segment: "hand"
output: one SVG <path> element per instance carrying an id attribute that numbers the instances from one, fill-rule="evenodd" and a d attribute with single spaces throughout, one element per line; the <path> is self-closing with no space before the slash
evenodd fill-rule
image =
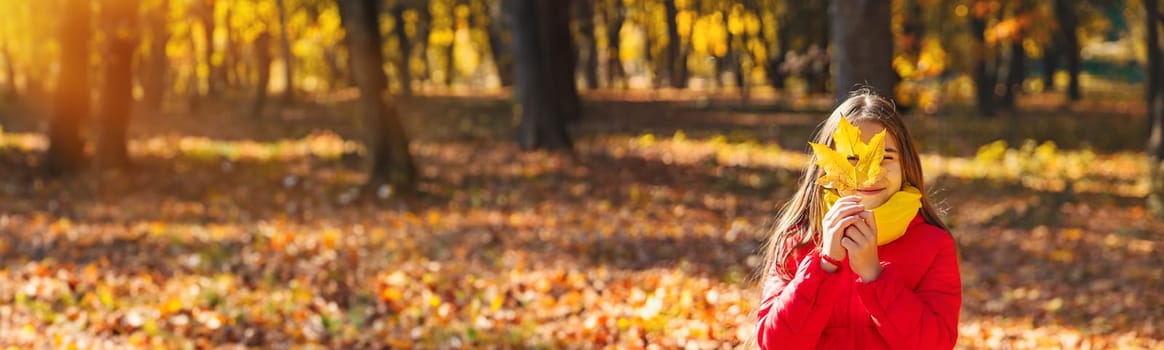
<path id="1" fill-rule="evenodd" d="M 879 261 L 875 219 L 871 211 L 865 211 L 853 216 L 862 219 L 845 229 L 841 244 L 848 254 L 851 269 L 865 282 L 870 282 L 876 279 L 882 271 Z"/>
<path id="2" fill-rule="evenodd" d="M 865 211 L 865 207 L 859 203 L 862 197 L 856 196 L 848 196 L 838 199 L 824 217 L 821 224 L 823 232 L 821 251 L 821 255 L 840 261 L 845 259 L 846 252 L 841 243 L 846 228 L 862 220 L 857 214 Z M 835 271 L 838 267 L 822 259 L 821 263 L 823 268 L 829 272 Z"/>

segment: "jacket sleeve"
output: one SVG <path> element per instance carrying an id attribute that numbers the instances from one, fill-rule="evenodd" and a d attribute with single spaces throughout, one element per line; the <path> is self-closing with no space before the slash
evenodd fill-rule
<path id="1" fill-rule="evenodd" d="M 826 324 L 834 306 L 841 296 L 837 284 L 844 281 L 838 276 L 847 266 L 838 267 L 837 271 L 833 273 L 826 272 L 821 266 L 819 253 L 811 252 L 801 261 L 792 280 L 784 281 L 773 272 L 768 276 L 762 295 L 762 302 L 758 311 L 757 342 L 761 349 L 814 349 Z"/>
<path id="2" fill-rule="evenodd" d="M 959 336 L 957 327 L 962 299 L 961 284 L 956 249 L 952 238 L 945 236 L 933 261 L 915 289 L 911 289 L 904 284 L 891 264 L 885 264 L 879 277 L 866 284 L 858 278 L 857 290 L 860 300 L 868 311 L 878 331 L 893 349 L 953 349 Z"/>

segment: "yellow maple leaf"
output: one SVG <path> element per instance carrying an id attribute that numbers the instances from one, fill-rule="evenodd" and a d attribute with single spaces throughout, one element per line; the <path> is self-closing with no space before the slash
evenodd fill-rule
<path id="1" fill-rule="evenodd" d="M 861 187 L 870 186 L 876 183 L 883 175 L 883 169 L 879 166 L 884 157 L 885 130 L 883 130 L 872 137 L 868 143 L 862 141 L 860 129 L 853 125 L 846 119 L 841 117 L 837 130 L 832 134 L 836 150 L 826 145 L 809 142 L 816 157 L 815 163 L 826 173 L 818 179 L 817 183 L 827 188 L 834 189 L 842 193 L 851 191 Z"/>

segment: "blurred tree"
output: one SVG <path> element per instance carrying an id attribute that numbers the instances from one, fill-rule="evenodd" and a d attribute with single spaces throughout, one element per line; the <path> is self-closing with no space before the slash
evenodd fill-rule
<path id="1" fill-rule="evenodd" d="M 273 59 L 271 51 L 271 36 L 268 32 L 264 31 L 257 36 L 252 47 L 254 51 L 255 61 L 255 65 L 258 75 L 256 83 L 253 102 L 250 115 L 255 118 L 261 118 L 266 101 L 270 82 L 270 69 Z"/>
<path id="2" fill-rule="evenodd" d="M 416 171 L 409 149 L 409 141 L 400 122 L 394 103 L 386 93 L 387 79 L 382 67 L 384 62 L 379 17 L 379 5 L 377 0 L 338 0 L 342 20 L 348 36 L 347 43 L 352 59 L 352 68 L 360 93 L 358 104 L 366 134 L 365 145 L 371 161 L 367 185 L 378 189 L 386 184 L 399 193 L 407 193 L 415 191 Z"/>
<path id="3" fill-rule="evenodd" d="M 236 30 L 232 24 L 232 20 L 234 13 L 234 6 L 226 6 L 224 11 L 223 20 L 224 23 L 223 28 L 225 43 L 225 47 L 223 51 L 223 58 L 221 67 L 216 71 L 220 75 L 216 79 L 224 83 L 226 88 L 229 90 L 237 89 L 240 85 L 235 68 L 239 54 Z"/>
<path id="4" fill-rule="evenodd" d="M 794 3 L 785 1 L 777 24 L 778 41 L 780 46 L 777 50 L 781 60 L 780 71 L 789 75 L 801 77 L 806 83 L 808 92 L 822 94 L 828 91 L 831 67 L 830 57 L 826 52 L 832 42 L 835 29 L 830 22 L 821 19 L 834 18 L 833 22 L 843 20 L 835 17 L 829 12 L 830 2 L 826 0 L 806 0 Z M 891 41 L 885 45 L 892 45 Z"/>
<path id="5" fill-rule="evenodd" d="M 1042 40 L 1041 51 L 1041 73 L 1042 91 L 1047 92 L 1052 92 L 1055 90 L 1054 77 L 1055 73 L 1059 68 L 1062 58 L 1061 53 L 1063 45 L 1061 41 L 1062 37 L 1055 13 L 1054 4 L 1047 2 L 1035 2 L 1044 4 L 1050 15 L 1044 18 L 1050 25 L 1039 26 L 1034 24 L 1030 27 L 1037 30 L 1042 29 L 1040 36 Z"/>
<path id="6" fill-rule="evenodd" d="M 411 57 L 411 49 L 412 45 L 405 29 L 405 14 L 408 9 L 403 2 L 397 2 L 391 9 L 393 20 L 395 24 L 393 32 L 397 40 L 397 46 L 398 58 L 395 62 L 400 82 L 400 94 L 403 96 L 410 96 L 412 92 L 412 78 L 410 65 Z"/>
<path id="7" fill-rule="evenodd" d="M 832 25 L 834 74 L 835 90 L 838 101 L 846 97 L 851 89 L 859 84 L 865 84 L 888 96 L 895 91 L 892 65 L 893 53 L 893 38 L 890 26 L 891 14 L 891 5 L 889 1 L 864 0 L 838 0 L 833 4 Z"/>
<path id="8" fill-rule="evenodd" d="M 976 0 L 971 5 L 969 18 L 971 35 L 974 39 L 974 69 L 973 78 L 975 85 L 976 98 L 978 109 L 983 116 L 995 116 L 995 87 L 997 80 L 995 63 L 997 62 L 996 51 L 992 42 L 986 40 L 987 23 L 996 11 L 992 8 L 995 2 Z"/>
<path id="9" fill-rule="evenodd" d="M 772 87 L 779 89 L 785 89 L 785 81 L 788 76 L 787 71 L 784 67 L 786 60 L 786 53 L 790 39 L 789 31 L 784 29 L 785 22 L 784 18 L 787 11 L 782 3 L 778 5 L 773 5 L 767 16 L 761 16 L 762 19 L 769 18 L 772 20 L 766 22 L 775 22 L 771 30 L 774 34 L 774 40 L 765 40 L 769 43 L 769 56 L 766 65 L 766 70 L 769 83 Z M 764 24 L 765 33 L 769 32 L 768 25 Z"/>
<path id="10" fill-rule="evenodd" d="M 722 80 L 724 75 L 731 74 L 736 81 L 735 82 L 737 87 L 742 87 L 738 78 L 740 75 L 737 62 L 737 50 L 738 46 L 735 42 L 737 38 L 731 29 L 729 23 L 732 17 L 732 4 L 721 4 L 719 10 L 720 27 L 724 40 L 721 52 L 719 48 L 716 49 L 716 68 L 714 80 L 721 86 L 727 86 Z"/>
<path id="11" fill-rule="evenodd" d="M 1007 29 L 1007 36 L 1005 40 L 1009 47 L 1005 50 L 1007 62 L 1005 85 L 1002 86 L 1003 90 L 999 106 L 1012 110 L 1016 108 L 1015 100 L 1017 93 L 1021 92 L 1026 74 L 1025 62 L 1027 57 L 1023 43 L 1027 37 L 1025 32 L 1033 14 L 1027 0 L 1017 0 L 1010 3 L 1013 8 L 1011 18 L 1004 22 L 1009 26 L 1002 29 Z"/>
<path id="12" fill-rule="evenodd" d="M 280 49 L 283 61 L 284 87 L 282 98 L 284 104 L 290 103 L 294 98 L 294 76 L 293 72 L 294 62 L 294 58 L 291 47 L 290 31 L 288 29 L 287 10 L 286 0 L 276 0 L 278 19 L 280 34 Z"/>
<path id="13" fill-rule="evenodd" d="M 502 5 L 503 1 L 497 0 L 488 0 L 484 2 L 485 8 L 483 12 L 487 12 L 488 16 L 487 34 L 493 61 L 496 66 L 498 78 L 502 87 L 511 87 L 513 83 L 513 58 L 509 50 L 511 44 L 509 26 L 508 11 L 502 9 Z"/>
<path id="14" fill-rule="evenodd" d="M 444 70 L 445 78 L 444 82 L 447 87 L 452 87 L 457 77 L 457 71 L 456 38 L 457 31 L 461 29 L 463 24 L 460 17 L 457 12 L 459 8 L 468 9 L 468 0 L 453 0 L 451 6 L 446 6 L 448 13 L 446 15 L 450 21 L 448 26 L 449 34 L 448 44 L 445 53 L 445 65 Z M 467 27 L 463 29 L 469 30 Z"/>
<path id="15" fill-rule="evenodd" d="M 670 87 L 678 89 L 686 88 L 688 78 L 687 55 L 687 50 L 685 45 L 679 34 L 678 21 L 679 12 L 674 0 L 664 0 L 663 2 L 665 11 L 668 42 L 667 49 L 667 53 L 669 69 L 669 76 L 668 80 Z"/>
<path id="16" fill-rule="evenodd" d="M 99 169 L 125 169 L 129 162 L 127 147 L 126 131 L 133 101 L 133 64 L 134 52 L 139 42 L 137 24 L 138 0 L 113 0 L 102 3 L 102 27 L 104 31 L 104 53 L 102 61 L 105 65 L 103 84 L 101 91 L 101 109 L 98 115 L 100 133 L 96 142 L 95 167 Z"/>
<path id="17" fill-rule="evenodd" d="M 15 90 L 11 92 L 15 98 L 16 94 L 31 107 L 47 114 L 40 106 L 48 105 L 46 102 L 54 65 L 59 54 L 59 41 L 55 39 L 60 33 L 60 16 L 40 16 L 35 14 L 50 13 L 58 13 L 61 3 L 57 1 L 0 1 L 0 13 L 4 13 L 5 17 L 0 23 L 0 39 L 7 50 L 4 59 L 9 73 L 8 82 Z"/>
<path id="18" fill-rule="evenodd" d="M 575 54 L 580 60 L 579 65 L 582 70 L 582 75 L 587 89 L 594 89 L 598 88 L 597 56 L 597 41 L 595 35 L 594 0 L 573 0 L 572 3 L 575 16 L 576 29 L 579 42 L 576 46 Z"/>
<path id="19" fill-rule="evenodd" d="M 202 52 L 203 56 L 196 75 L 205 75 L 203 80 L 206 88 L 205 93 L 205 97 L 216 96 L 219 92 L 219 83 L 216 79 L 214 59 L 215 54 L 214 35 L 216 27 L 215 15 L 217 0 L 197 0 L 191 9 L 191 14 L 200 25 L 202 32 L 203 38 L 201 39 L 204 47 Z M 200 94 L 195 94 L 193 98 L 197 100 Z M 201 65 L 205 65 L 205 69 L 201 68 Z"/>
<path id="20" fill-rule="evenodd" d="M 566 122 L 578 119 L 580 112 L 578 98 L 573 77 L 574 67 L 569 26 L 569 7 L 557 2 L 537 0 L 506 0 L 512 22 L 513 48 L 515 60 L 515 91 L 520 120 L 518 136 L 522 149 L 572 149 L 572 143 L 566 131 Z"/>
<path id="21" fill-rule="evenodd" d="M 1078 77 L 1080 73 L 1081 65 L 1081 53 L 1077 29 L 1078 29 L 1077 8 L 1074 0 L 1054 0 L 1054 11 L 1057 19 L 1060 48 L 1059 52 L 1065 59 L 1069 76 L 1068 93 L 1070 100 L 1077 101 L 1081 99 L 1081 95 Z"/>
<path id="22" fill-rule="evenodd" d="M 8 41 L 4 41 L 0 46 L 0 58 L 5 62 L 5 82 L 7 85 L 5 93 L 5 98 L 14 98 L 18 95 L 17 91 L 15 67 L 10 47 L 11 43 Z"/>
<path id="23" fill-rule="evenodd" d="M 1149 134 L 1147 151 L 1150 163 L 1149 168 L 1150 185 L 1147 206 L 1157 218 L 1164 218 L 1164 79 L 1164 62 L 1161 61 L 1164 56 L 1159 40 L 1159 26 L 1164 19 L 1164 14 L 1159 9 L 1157 0 L 1143 0 L 1145 22 L 1146 26 L 1145 43 L 1147 54 L 1146 74 L 1148 79 L 1146 89 Z"/>
<path id="24" fill-rule="evenodd" d="M 188 109 L 192 112 L 197 112 L 199 108 L 203 93 L 202 86 L 202 80 L 199 73 L 202 69 L 202 61 L 199 57 L 198 42 L 197 34 L 192 26 L 186 26 L 186 31 L 185 36 L 188 49 L 188 57 L 184 57 L 187 64 L 186 89 Z"/>
<path id="25" fill-rule="evenodd" d="M 147 42 L 144 57 L 140 57 L 138 78 L 143 92 L 142 101 L 143 107 L 151 111 L 157 112 L 161 110 L 168 87 L 166 77 L 168 73 L 169 59 L 166 54 L 166 47 L 170 37 L 170 33 L 167 26 L 168 22 L 169 0 L 162 0 L 154 3 L 152 8 L 147 8 L 143 23 Z"/>
<path id="26" fill-rule="evenodd" d="M 607 88 L 615 88 L 620 80 L 625 85 L 626 73 L 622 65 L 620 52 L 621 34 L 621 30 L 626 16 L 620 0 L 599 0 L 602 4 L 602 10 L 607 47 L 606 54 L 606 80 Z"/>
<path id="27" fill-rule="evenodd" d="M 49 147 L 47 153 L 46 166 L 49 174 L 60 175 L 79 171 L 85 164 L 84 144 L 79 131 L 80 127 L 88 117 L 90 110 L 89 57 L 91 2 L 87 0 L 67 0 L 62 3 L 60 10 L 62 14 L 59 30 L 60 50 L 61 50 L 60 71 L 58 75 L 55 106 L 49 124 Z"/>
<path id="28" fill-rule="evenodd" d="M 418 45 L 412 49 L 414 52 L 418 52 L 422 58 L 417 61 L 422 65 L 417 69 L 413 70 L 413 74 L 418 72 L 422 75 L 413 78 L 417 81 L 433 81 L 432 74 L 433 69 L 427 56 L 430 47 L 430 43 L 434 26 L 434 20 L 427 6 L 423 6 L 417 8 L 417 24 L 415 45 Z"/>
<path id="29" fill-rule="evenodd" d="M 917 104 L 915 92 L 906 90 L 902 82 L 908 80 L 919 80 L 925 76 L 919 68 L 923 66 L 922 57 L 922 45 L 924 41 L 925 29 L 925 20 L 922 8 L 923 0 L 906 0 L 895 2 L 893 12 L 893 23 L 895 42 L 897 52 L 893 60 L 894 72 L 894 82 L 898 90 L 893 92 L 898 111 L 904 114 L 909 112 Z"/>

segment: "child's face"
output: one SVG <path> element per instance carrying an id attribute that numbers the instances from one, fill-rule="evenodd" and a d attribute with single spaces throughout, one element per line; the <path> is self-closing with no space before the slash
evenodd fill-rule
<path id="1" fill-rule="evenodd" d="M 891 133 L 886 133 L 885 140 L 885 150 L 884 159 L 881 164 L 885 176 L 871 187 L 858 188 L 858 194 L 863 198 L 861 202 L 869 209 L 873 209 L 885 203 L 888 199 L 902 188 L 901 156 L 896 138 Z M 855 123 L 861 132 L 861 136 L 864 142 L 869 142 L 874 135 L 885 129 L 883 125 L 875 121 L 866 120 Z"/>

